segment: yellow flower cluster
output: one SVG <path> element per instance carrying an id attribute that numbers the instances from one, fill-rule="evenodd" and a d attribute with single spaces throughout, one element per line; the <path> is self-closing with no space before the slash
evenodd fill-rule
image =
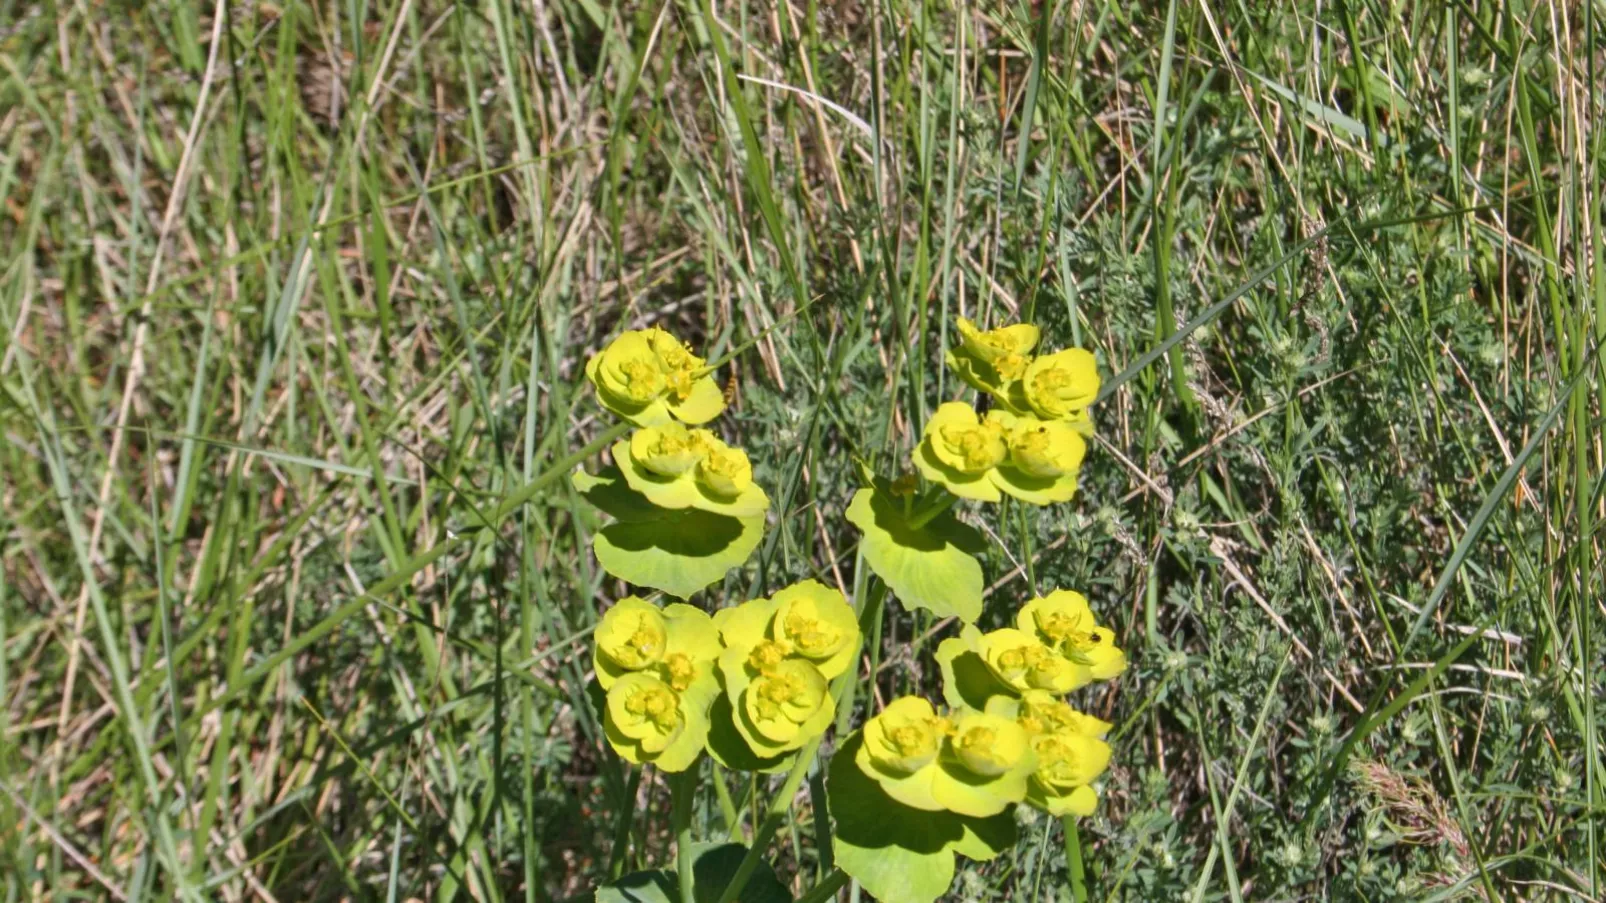
<path id="1" fill-rule="evenodd" d="M 709 711 L 719 692 L 715 661 L 719 653 L 718 633 L 710 616 L 692 606 L 676 603 L 661 609 L 633 595 L 620 600 L 603 616 L 596 629 L 593 661 L 598 682 L 606 693 L 604 729 L 611 746 L 626 760 L 638 764 L 650 762 L 667 772 L 679 772 L 690 766 L 705 746 L 709 729 Z"/>
<path id="2" fill-rule="evenodd" d="M 1098 680 L 1109 680 L 1125 671 L 1126 656 L 1114 643 L 1114 632 L 1097 624 L 1085 596 L 1070 590 L 1056 590 L 1045 596 L 1030 600 L 1017 612 L 1016 625 L 984 633 L 968 625 L 957 639 L 946 639 L 938 650 L 939 661 L 968 650 L 980 657 L 993 677 L 1016 695 L 1034 689 L 1062 695 Z"/>
<path id="3" fill-rule="evenodd" d="M 614 444 L 612 454 L 628 485 L 657 507 L 669 509 L 696 508 L 733 517 L 747 517 L 764 514 L 770 500 L 754 481 L 751 463 L 743 450 L 728 445 L 707 429 L 688 429 L 679 423 L 672 422 L 636 430 L 628 440 Z"/>
<path id="4" fill-rule="evenodd" d="M 730 700 L 732 725 L 758 758 L 769 759 L 797 749 L 827 729 L 836 711 L 827 683 L 851 667 L 861 641 L 855 614 L 840 592 L 808 579 L 763 598 L 709 615 L 689 605 L 675 603 L 661 609 L 632 595 L 619 601 L 603 616 L 596 629 L 593 661 L 598 681 L 605 693 L 604 729 L 611 746 L 626 760 L 639 764 L 649 762 L 668 772 L 689 767 L 707 745 L 715 703 L 723 693 Z"/>
<path id="5" fill-rule="evenodd" d="M 907 696 L 897 699 L 864 725 L 862 743 L 855 755 L 855 764 L 893 799 L 905 805 L 925 811 L 950 811 L 973 817 L 990 817 L 1027 798 L 1029 780 L 1037 761 L 1027 733 L 1015 720 L 993 713 L 962 708 L 941 716 L 925 698 Z"/>
<path id="6" fill-rule="evenodd" d="M 1099 379 L 1093 355 L 1080 348 L 1033 357 L 1041 333 L 1033 324 L 1017 324 L 989 331 L 979 331 L 970 320 L 959 318 L 960 344 L 948 353 L 948 363 L 967 384 L 994 397 L 997 405 L 983 417 L 965 402 L 942 403 L 927 423 L 913 460 L 925 478 L 941 484 L 958 497 L 982 501 L 999 501 L 1004 494 L 1038 506 L 1068 501 L 1076 491 L 1078 473 L 1087 448 L 1083 435 L 1092 431 L 1086 410 L 1098 394 Z"/>
<path id="7" fill-rule="evenodd" d="M 663 329 L 651 328 L 624 332 L 586 363 L 585 371 L 603 407 L 637 426 L 659 426 L 676 421 L 695 425 L 705 423 L 719 415 L 725 406 L 724 396 L 703 359 L 693 354 L 687 345 Z"/>
<path id="8" fill-rule="evenodd" d="M 964 402 L 950 402 L 940 405 L 927 424 L 921 442 L 914 455 L 915 465 L 926 478 L 943 485 L 956 496 L 983 501 L 1000 501 L 1002 492 L 1038 506 L 1070 500 L 1076 491 L 1078 472 L 1086 450 L 1085 440 L 1069 422 L 1045 421 L 1029 415 L 1018 415 L 994 408 L 982 418 Z"/>
<path id="9" fill-rule="evenodd" d="M 962 343 L 947 354 L 950 367 L 971 387 L 990 394 L 1009 412 L 1052 421 L 1067 421 L 1080 426 L 1086 424 L 1086 411 L 1097 396 L 1100 383 L 1093 354 L 1075 347 L 1039 356 L 1032 355 L 1041 333 L 1033 324 L 1016 324 L 988 331 L 979 331 L 971 321 L 962 317 L 957 321 Z"/>
<path id="10" fill-rule="evenodd" d="M 769 599 L 756 599 L 715 613 L 713 620 L 724 648 L 718 659 L 734 725 L 753 753 L 761 758 L 773 758 L 798 749 L 825 731 L 836 713 L 828 682 L 851 667 L 860 645 L 860 633 L 854 611 L 840 592 L 813 580 L 805 580 L 774 593 Z"/>
<path id="11" fill-rule="evenodd" d="M 949 710 L 942 715 L 928 701 L 915 697 L 899 698 L 866 724 L 854 762 L 894 799 L 913 808 L 982 817 L 998 813 L 1012 803 L 1024 802 L 1055 815 L 1087 815 L 1096 807 L 1097 795 L 1091 784 L 1107 767 L 1112 753 L 1104 738 L 1111 725 L 1073 709 L 1060 697 L 1094 680 L 1109 679 L 1125 670 L 1125 655 L 1114 645 L 1112 632 L 1096 624 L 1085 598 L 1071 591 L 1057 591 L 1027 603 L 1018 614 L 1016 626 L 984 634 L 970 626 L 960 638 L 945 640 L 938 652 Z"/>

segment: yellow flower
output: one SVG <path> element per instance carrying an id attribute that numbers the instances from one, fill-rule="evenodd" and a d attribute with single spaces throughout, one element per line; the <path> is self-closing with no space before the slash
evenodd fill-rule
<path id="1" fill-rule="evenodd" d="M 825 677 L 832 678 L 846 670 L 858 648 L 859 632 L 857 618 L 841 592 L 811 579 L 805 580 L 776 592 L 771 599 L 775 609 L 771 630 L 777 639 L 785 642 L 797 655 L 812 661 Z"/>
<path id="2" fill-rule="evenodd" d="M 628 450 L 630 459 L 654 475 L 673 478 L 688 472 L 706 457 L 708 450 L 703 437 L 713 435 L 705 430 L 690 430 L 678 423 L 667 423 L 659 427 L 649 427 L 636 430 L 629 440 Z"/>
<path id="3" fill-rule="evenodd" d="M 829 701 L 826 678 L 810 663 L 799 659 L 785 659 L 754 677 L 743 695 L 742 701 L 747 723 L 771 744 L 787 747 L 800 738 L 805 740 L 823 730 L 824 724 L 804 734 L 805 729 L 813 727 L 817 714 L 823 710 Z"/>
<path id="4" fill-rule="evenodd" d="M 1077 491 L 1079 470 L 1086 451 L 1086 442 L 1075 427 L 1065 421 L 1045 421 L 1030 415 L 1015 415 L 997 411 L 988 414 L 1006 429 L 1008 457 L 989 476 L 1003 492 L 1028 503 L 1043 505 L 1069 501 Z"/>
<path id="5" fill-rule="evenodd" d="M 914 463 L 926 478 L 942 484 L 956 496 L 983 501 L 997 501 L 1001 498 L 998 488 L 989 477 L 992 470 L 1005 459 L 1008 452 L 1006 428 L 999 419 L 990 415 L 986 420 L 979 418 L 974 409 L 962 402 L 949 402 L 939 406 L 926 425 L 921 442 L 914 455 Z"/>
<path id="6" fill-rule="evenodd" d="M 951 727 L 946 720 L 937 716 L 930 703 L 918 697 L 907 696 L 893 701 L 878 715 L 865 723 L 863 749 L 870 759 L 883 771 L 907 775 L 918 771 L 935 761 Z"/>
<path id="7" fill-rule="evenodd" d="M 706 744 L 709 727 L 708 710 L 717 694 L 717 685 L 691 683 L 681 689 L 647 672 L 632 672 L 620 676 L 607 691 L 604 718 L 605 734 L 610 744 L 621 757 L 635 764 L 652 763 L 668 773 L 682 771 L 694 762 Z"/>
<path id="8" fill-rule="evenodd" d="M 864 726 L 861 744 L 855 753 L 855 763 L 864 774 L 876 781 L 891 798 L 905 805 L 926 811 L 946 810 L 973 817 L 990 817 L 1025 798 L 1028 780 L 1036 761 L 1027 733 L 1011 719 L 961 708 L 950 717 L 939 717 L 928 701 L 914 697 L 904 697 L 896 700 Z"/>
<path id="9" fill-rule="evenodd" d="M 601 619 L 595 632 L 595 651 L 598 662 L 599 679 L 604 682 L 605 690 L 621 672 L 642 670 L 658 663 L 667 651 L 668 626 L 661 610 L 633 595 L 619 600 Z M 604 667 L 603 661 L 615 667 Z"/>
<path id="10" fill-rule="evenodd" d="M 1032 688 L 1063 693 L 1075 688 L 1079 674 L 1074 664 L 1026 632 L 1012 628 L 1002 628 L 980 636 L 976 644 L 977 651 L 992 673 L 1018 694 Z"/>
<path id="11" fill-rule="evenodd" d="M 773 758 L 801 747 L 828 727 L 835 712 L 827 681 L 849 669 L 858 653 L 860 636 L 852 610 L 840 593 L 810 579 L 778 591 L 770 599 L 756 599 L 715 613 L 713 621 L 724 647 L 718 662 L 737 730 L 759 758 Z"/>
<path id="12" fill-rule="evenodd" d="M 595 636 L 593 662 L 599 683 L 605 691 L 627 673 L 640 672 L 649 673 L 681 692 L 698 683 L 715 682 L 714 663 L 718 655 L 718 633 L 709 615 L 690 605 L 674 602 L 662 610 L 634 595 L 618 601 L 599 621 Z"/>
<path id="13" fill-rule="evenodd" d="M 1000 501 L 1002 492 L 1029 503 L 1042 505 L 1066 501 L 1075 495 L 1080 466 L 1086 451 L 1086 442 L 1071 424 L 994 409 L 983 418 L 962 401 L 941 404 L 928 422 L 913 460 L 923 475 L 960 497 L 983 501 Z"/>
<path id="14" fill-rule="evenodd" d="M 705 361 L 690 352 L 683 343 L 665 331 L 655 328 L 624 332 L 586 363 L 586 375 L 593 385 L 603 406 L 628 421 L 641 426 L 657 426 L 676 420 L 692 424 L 704 423 L 718 415 L 724 408 L 723 394 L 707 369 Z"/>
<path id="15" fill-rule="evenodd" d="M 752 468 L 744 451 L 728 445 L 708 429 L 689 429 L 672 422 L 656 427 L 644 427 L 612 446 L 613 457 L 628 486 L 659 508 L 673 509 L 695 508 L 731 517 L 759 517 L 768 509 L 768 496 L 752 479 Z"/>
<path id="16" fill-rule="evenodd" d="M 973 322 L 965 318 L 959 318 L 957 324 L 961 339 L 960 344 L 948 352 L 947 359 L 950 366 L 963 381 L 974 388 L 1003 398 L 1012 394 L 1013 383 L 1023 376 L 1031 360 L 1031 352 L 1039 340 L 1040 332 L 1036 325 L 1021 323 L 986 331 L 978 330 Z"/>
<path id="17" fill-rule="evenodd" d="M 1017 616 L 1017 626 L 1021 631 L 1031 635 L 1073 664 L 1075 675 L 1073 689 L 1096 680 L 1106 680 L 1122 674 L 1126 666 L 1126 656 L 1115 644 L 1113 631 L 1097 624 L 1085 597 L 1073 591 L 1056 590 L 1043 597 L 1032 599 L 1023 606 Z"/>
<path id="18" fill-rule="evenodd" d="M 1087 408 L 1097 396 L 1100 382 L 1093 354 L 1083 349 L 1073 348 L 1036 358 L 1027 368 L 1022 379 L 1023 398 L 1033 413 L 1047 420 L 1083 419 Z"/>
<path id="19" fill-rule="evenodd" d="M 1033 805 L 1055 816 L 1091 814 L 1097 803 L 1097 792 L 1089 785 L 1108 768 L 1112 753 L 1110 746 L 1101 739 L 1071 730 L 1064 730 L 1034 736 L 1031 740 L 1037 763 L 1028 787 L 1027 799 Z"/>
<path id="20" fill-rule="evenodd" d="M 1109 723 L 1076 710 L 1047 691 L 1037 690 L 1028 690 L 1023 693 L 1015 708 L 1015 720 L 1031 735 L 1068 732 L 1102 739 L 1113 726 Z"/>
<path id="21" fill-rule="evenodd" d="M 697 477 L 702 486 L 714 495 L 728 498 L 738 496 L 752 485 L 752 468 L 745 451 L 721 444 L 710 448 L 708 453 L 698 464 Z"/>

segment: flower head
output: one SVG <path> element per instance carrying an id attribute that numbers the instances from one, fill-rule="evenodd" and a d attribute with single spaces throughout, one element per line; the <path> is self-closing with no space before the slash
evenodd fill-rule
<path id="1" fill-rule="evenodd" d="M 908 696 L 893 701 L 879 715 L 867 722 L 864 728 L 864 750 L 880 771 L 907 775 L 918 771 L 936 760 L 952 724 L 937 715 L 929 702 L 918 697 Z"/>
<path id="2" fill-rule="evenodd" d="M 692 764 L 705 746 L 709 727 L 707 710 L 715 696 L 692 685 L 679 688 L 649 672 L 631 672 L 616 679 L 607 691 L 604 712 L 604 733 L 617 754 L 633 763 L 653 763 L 665 771 L 682 771 Z"/>
<path id="3" fill-rule="evenodd" d="M 1082 419 L 1098 392 L 1100 383 L 1094 356 L 1084 349 L 1072 348 L 1036 358 L 1027 368 L 1021 380 L 1022 395 L 1030 410 L 1038 416 L 1049 420 Z"/>
<path id="4" fill-rule="evenodd" d="M 613 457 L 628 485 L 657 507 L 669 509 L 695 508 L 731 517 L 756 517 L 767 511 L 769 500 L 762 488 L 753 482 L 750 461 L 743 450 L 730 446 L 708 429 L 690 429 L 673 422 L 654 427 L 643 427 L 613 446 Z"/>
<path id="5" fill-rule="evenodd" d="M 776 592 L 772 598 L 775 609 L 772 624 L 772 634 L 778 639 L 788 644 L 795 654 L 813 662 L 827 678 L 834 677 L 847 669 L 858 646 L 859 634 L 857 618 L 842 593 L 813 580 L 805 580 Z"/>
<path id="6" fill-rule="evenodd" d="M 915 466 L 929 479 L 940 483 L 957 496 L 984 501 L 997 501 L 1000 497 L 998 487 L 988 478 L 991 472 L 1008 454 L 1007 433 L 1001 421 L 994 417 L 982 418 L 967 403 L 949 402 L 938 407 L 926 425 L 921 442 L 914 455 Z"/>
<path id="7" fill-rule="evenodd" d="M 1010 719 L 962 708 L 945 717 L 938 715 L 928 701 L 915 697 L 905 697 L 895 701 L 865 725 L 855 761 L 862 772 L 877 782 L 888 795 L 902 804 L 927 811 L 946 810 L 973 817 L 989 817 L 1024 799 L 1028 777 L 1036 762 L 1026 731 Z"/>
<path id="8" fill-rule="evenodd" d="M 1075 494 L 1080 466 L 1086 451 L 1086 442 L 1071 424 L 1059 421 L 1045 421 L 1033 416 L 994 409 L 982 417 L 963 402 L 941 404 L 928 422 L 913 459 L 917 467 L 928 479 L 941 484 L 958 497 L 997 502 L 1003 492 L 1023 501 L 1040 505 L 1067 501 Z"/>
<path id="9" fill-rule="evenodd" d="M 1073 664 L 1026 632 L 1011 628 L 1002 628 L 980 636 L 976 648 L 982 659 L 997 678 L 1018 693 L 1033 689 L 1062 693 L 1074 688 L 1077 675 Z"/>
<path id="10" fill-rule="evenodd" d="M 604 407 L 630 422 L 643 426 L 657 426 L 674 420 L 694 424 L 704 423 L 718 415 L 724 408 L 723 396 L 708 370 L 705 361 L 691 352 L 682 342 L 664 330 L 655 327 L 623 333 L 587 362 L 586 373 Z"/>
<path id="11" fill-rule="evenodd" d="M 850 666 L 859 648 L 860 637 L 854 613 L 840 593 L 810 579 L 778 591 L 771 598 L 753 600 L 715 613 L 714 622 L 724 647 L 718 662 L 737 729 L 753 753 L 761 758 L 773 758 L 801 747 L 826 729 L 836 710 L 827 683 Z"/>
<path id="12" fill-rule="evenodd" d="M 1036 735 L 1031 741 L 1036 758 L 1036 766 L 1028 787 L 1027 801 L 1055 816 L 1070 814 L 1090 815 L 1097 803 L 1097 794 L 1090 785 L 1108 766 L 1112 753 L 1110 746 L 1098 737 L 1068 729 Z"/>
<path id="13" fill-rule="evenodd" d="M 797 659 L 785 659 L 754 676 L 742 697 L 743 711 L 747 724 L 757 731 L 769 743 L 785 746 L 802 735 L 829 700 L 826 678 L 810 663 Z M 819 731 L 811 731 L 807 737 Z"/>
<path id="14" fill-rule="evenodd" d="M 715 681 L 714 664 L 718 654 L 718 633 L 709 615 L 690 605 L 675 603 L 661 609 L 633 595 L 620 600 L 601 618 L 596 629 L 593 661 L 599 683 L 605 691 L 625 674 L 638 672 L 652 674 L 679 691 Z"/>
<path id="15" fill-rule="evenodd" d="M 1040 338 L 1039 328 L 1032 324 L 1015 324 L 986 331 L 979 330 L 971 320 L 961 317 L 957 322 L 961 343 L 948 352 L 948 363 L 961 379 L 978 390 L 1002 396 L 1010 395 L 1012 385 L 1023 376 L 1031 360 L 1031 353 Z"/>
<path id="16" fill-rule="evenodd" d="M 656 607 L 635 596 L 629 596 L 618 601 L 603 617 L 597 626 L 595 638 L 595 654 L 598 661 L 605 661 L 614 667 L 598 668 L 600 677 L 605 671 L 610 676 L 602 679 L 608 682 L 621 671 L 638 671 L 657 664 L 667 651 L 668 626 L 662 612 Z"/>
<path id="17" fill-rule="evenodd" d="M 1086 598 L 1079 593 L 1067 590 L 1055 590 L 1046 596 L 1033 599 L 1026 603 L 1017 615 L 1017 627 L 1023 632 L 1030 634 L 1073 664 L 1076 674 L 1073 689 L 1095 680 L 1106 680 L 1117 676 L 1126 669 L 1126 655 L 1114 644 L 1114 632 L 1097 624 Z"/>

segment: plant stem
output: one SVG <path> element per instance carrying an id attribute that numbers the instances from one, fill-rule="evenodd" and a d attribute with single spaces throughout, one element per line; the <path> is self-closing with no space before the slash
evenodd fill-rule
<path id="1" fill-rule="evenodd" d="M 1062 817 L 1066 855 L 1074 898 L 1079 903 L 1086 903 L 1088 895 L 1079 834 L 1076 816 L 1068 815 Z"/>
<path id="2" fill-rule="evenodd" d="M 944 491 L 936 501 L 909 517 L 908 523 L 912 529 L 921 529 L 938 516 L 949 509 L 957 501 L 957 497 Z"/>
<path id="3" fill-rule="evenodd" d="M 691 852 L 692 844 L 691 824 L 693 815 L 699 768 L 695 765 L 671 778 L 672 806 L 672 820 L 676 838 L 677 874 L 681 903 L 694 903 L 694 872 Z"/>
<path id="4" fill-rule="evenodd" d="M 797 903 L 823 903 L 834 898 L 835 894 L 850 881 L 849 876 L 839 868 L 834 868 L 813 888 L 797 900 Z"/>

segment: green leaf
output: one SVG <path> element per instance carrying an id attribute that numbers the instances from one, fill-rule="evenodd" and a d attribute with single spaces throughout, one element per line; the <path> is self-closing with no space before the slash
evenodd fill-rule
<path id="1" fill-rule="evenodd" d="M 678 903 L 679 894 L 675 872 L 666 870 L 652 870 L 630 873 L 609 884 L 597 886 L 594 896 L 596 903 Z"/>
<path id="2" fill-rule="evenodd" d="M 910 523 L 899 501 L 878 488 L 858 490 L 847 510 L 846 517 L 864 533 L 861 547 L 867 563 L 905 605 L 924 608 L 941 617 L 956 616 L 966 623 L 974 622 L 982 610 L 983 574 L 976 555 L 986 546 L 980 532 L 958 521 L 951 511 L 944 511 L 919 528 Z"/>
<path id="3" fill-rule="evenodd" d="M 935 656 L 943 678 L 944 698 L 950 707 L 968 707 L 980 711 L 986 708 L 988 700 L 996 696 L 1017 696 L 1017 692 L 997 677 L 975 650 L 967 636 L 947 638 L 940 643 Z"/>
<path id="4" fill-rule="evenodd" d="M 722 579 L 732 569 L 742 564 L 757 546 L 764 532 L 764 517 L 734 518 L 696 509 L 669 510 L 656 508 L 627 486 L 615 468 L 594 476 L 580 472 L 572 477 L 574 485 L 591 503 L 617 519 L 593 535 L 592 545 L 601 566 L 611 575 L 636 585 L 658 589 L 683 599 Z"/>
<path id="5" fill-rule="evenodd" d="M 748 850 L 742 843 L 702 843 L 693 845 L 694 903 L 716 903 L 737 872 Z M 792 903 L 793 898 L 777 877 L 769 863 L 761 858 L 739 893 L 741 903 Z"/>
<path id="6" fill-rule="evenodd" d="M 855 732 L 832 757 L 828 773 L 827 803 L 836 826 L 833 843 L 836 865 L 860 883 L 873 896 L 884 903 L 931 903 L 944 895 L 953 881 L 956 851 L 975 859 L 991 859 L 1015 844 L 1017 837 L 1012 811 L 985 819 L 968 818 L 944 811 L 932 812 L 905 807 L 892 799 L 855 764 L 854 757 L 863 737 Z"/>
<path id="7" fill-rule="evenodd" d="M 747 852 L 747 848 L 739 843 L 699 843 L 692 846 L 694 903 L 715 903 L 735 874 Z M 678 873 L 674 870 L 658 869 L 628 874 L 611 883 L 599 886 L 595 892 L 596 903 L 679 903 Z M 767 862 L 761 860 L 741 890 L 741 903 L 790 903 L 793 899 Z"/>

